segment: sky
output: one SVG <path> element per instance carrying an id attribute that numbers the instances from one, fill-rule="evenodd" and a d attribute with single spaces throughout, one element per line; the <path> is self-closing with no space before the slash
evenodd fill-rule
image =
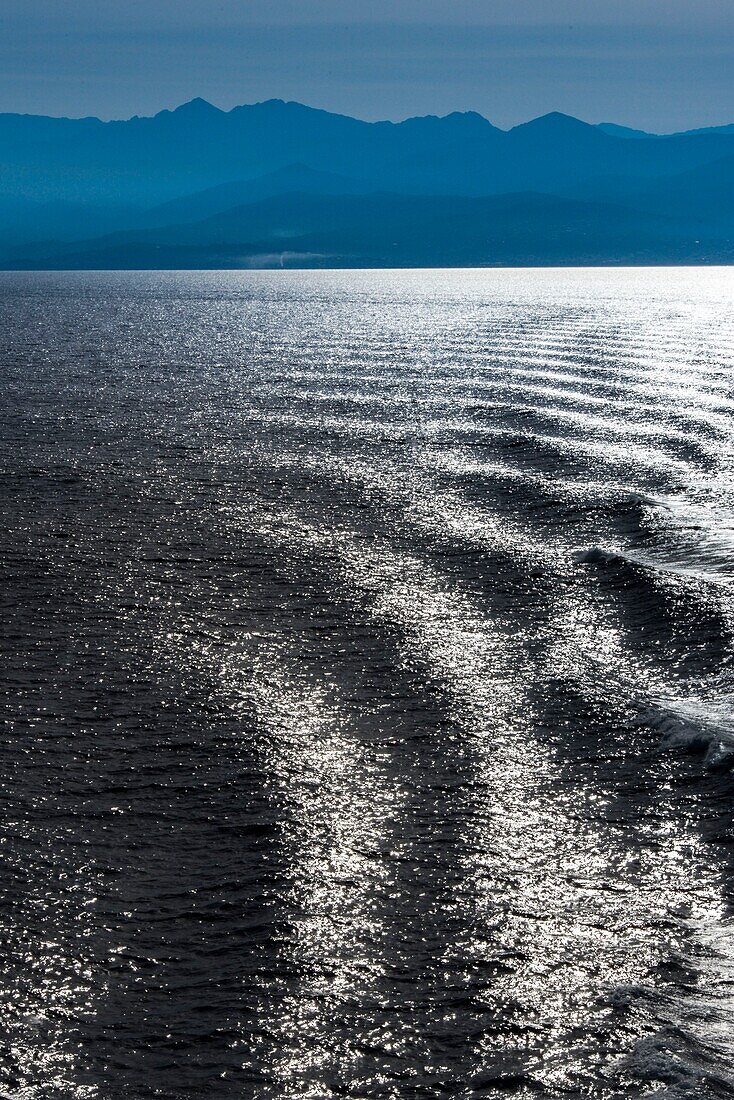
<path id="1" fill-rule="evenodd" d="M 505 128 L 555 109 L 595 122 L 609 121 L 661 132 L 734 121 L 734 0 L 104 0 L 0 0 L 0 111 L 120 118 L 149 113 L 201 96 L 223 108 L 270 98 L 293 99 L 370 120 L 474 109 Z"/>

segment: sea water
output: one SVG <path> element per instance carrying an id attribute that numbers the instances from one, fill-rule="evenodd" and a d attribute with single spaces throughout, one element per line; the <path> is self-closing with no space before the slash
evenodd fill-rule
<path id="1" fill-rule="evenodd" d="M 731 922 L 732 768 L 734 761 L 734 276 L 729 269 L 4 274 L 0 277 L 2 656 L 0 867 L 2 1095 L 24 1100 L 387 1097 L 717 1098 L 734 1095 L 734 926 Z"/>

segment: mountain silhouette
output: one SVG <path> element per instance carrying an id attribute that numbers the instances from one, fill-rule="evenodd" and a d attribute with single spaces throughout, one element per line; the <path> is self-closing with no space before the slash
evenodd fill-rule
<path id="1" fill-rule="evenodd" d="M 365 263 L 728 262 L 733 234 L 734 125 L 670 135 L 653 135 L 608 123 L 595 126 L 555 111 L 505 131 L 473 112 L 372 123 L 278 99 L 224 111 L 198 98 L 172 110 L 121 121 L 0 114 L 4 174 L 0 186 L 0 262 L 4 266 L 96 266 L 104 254 L 108 266 L 177 262 L 182 266 L 209 265 L 215 256 L 228 266 L 251 266 L 259 255 L 264 263 Z"/>
<path id="2" fill-rule="evenodd" d="M 180 221 L 191 221 L 208 217 L 246 203 L 269 197 L 292 193 L 331 195 L 342 195 L 366 193 L 370 190 L 369 185 L 337 174 L 318 171 L 301 164 L 292 164 L 253 179 L 232 181 L 188 195 L 182 196 L 152 208 L 140 220 L 151 225 L 164 225 Z"/>

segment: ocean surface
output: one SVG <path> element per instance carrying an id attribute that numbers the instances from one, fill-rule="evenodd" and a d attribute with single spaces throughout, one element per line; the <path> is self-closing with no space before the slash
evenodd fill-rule
<path id="1" fill-rule="evenodd" d="M 494 1097 L 611 1100 L 734 1097 L 734 924 L 732 917 L 734 706 L 734 269 L 4 274 L 0 278 L 2 630 L 2 740 L 0 744 L 0 1096 L 17 1100 L 122 1100 Z"/>

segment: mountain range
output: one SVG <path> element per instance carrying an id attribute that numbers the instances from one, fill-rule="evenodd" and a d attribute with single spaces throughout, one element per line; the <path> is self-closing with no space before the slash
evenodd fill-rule
<path id="1" fill-rule="evenodd" d="M 596 126 L 555 112 L 503 131 L 475 112 L 371 123 L 277 99 L 223 111 L 198 98 L 174 110 L 122 121 L 0 114 L 0 266 L 7 268 L 139 268 L 433 266 L 662 263 L 729 263 L 734 261 L 734 124 L 664 136 L 606 123 Z"/>

